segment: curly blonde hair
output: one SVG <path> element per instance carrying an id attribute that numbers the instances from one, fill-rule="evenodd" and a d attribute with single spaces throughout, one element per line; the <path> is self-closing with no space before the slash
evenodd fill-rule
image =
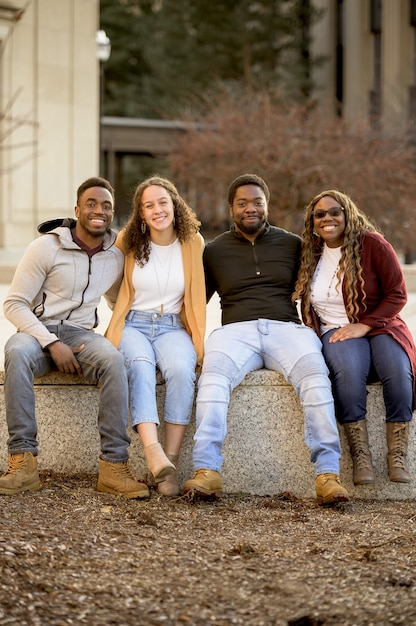
<path id="1" fill-rule="evenodd" d="M 322 253 L 324 240 L 314 232 L 313 215 L 314 208 L 319 201 L 326 196 L 331 196 L 344 209 L 345 223 L 344 237 L 341 249 L 341 256 L 337 275 L 338 285 L 340 284 L 341 276 L 344 275 L 344 286 L 346 297 L 346 313 L 351 322 L 358 322 L 359 304 L 359 292 L 363 293 L 365 307 L 365 294 L 360 251 L 362 235 L 363 231 L 377 232 L 381 233 L 378 229 L 354 203 L 349 196 L 336 190 L 326 190 L 315 196 L 306 208 L 302 238 L 302 248 L 298 276 L 292 301 L 302 299 L 304 320 L 306 325 L 312 325 L 310 295 L 312 278 L 318 261 Z"/>
<path id="2" fill-rule="evenodd" d="M 169 180 L 158 175 L 155 175 L 141 182 L 136 188 L 133 199 L 133 211 L 125 227 L 123 242 L 125 253 L 133 252 L 137 262 L 142 266 L 148 262 L 150 253 L 150 233 L 148 228 L 142 233 L 142 224 L 144 220 L 142 206 L 142 197 L 144 190 L 153 185 L 163 187 L 168 192 L 172 199 L 174 207 L 174 226 L 178 239 L 182 243 L 189 241 L 199 230 L 201 224 L 194 212 L 180 195 L 174 184 Z"/>

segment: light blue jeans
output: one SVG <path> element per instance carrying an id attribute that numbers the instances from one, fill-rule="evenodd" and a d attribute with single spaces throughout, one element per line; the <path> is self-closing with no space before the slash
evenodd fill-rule
<path id="1" fill-rule="evenodd" d="M 123 358 L 110 342 L 101 335 L 64 324 L 56 326 L 48 326 L 49 330 L 57 335 L 62 342 L 72 347 L 85 346 L 76 356 L 86 379 L 97 381 L 101 384 L 98 418 L 102 459 L 111 462 L 126 462 L 128 458 L 128 447 L 131 441 L 127 434 L 128 412 L 128 387 Z M 34 377 L 45 375 L 56 367 L 47 350 L 43 350 L 37 340 L 30 335 L 19 331 L 9 339 L 5 347 L 5 380 L 4 387 L 9 438 L 8 443 L 9 454 L 29 452 L 37 456 L 37 427 L 35 413 Z M 71 419 L 69 415 L 67 424 L 62 424 L 62 428 L 71 428 Z M 73 412 L 78 411 L 75 394 Z M 90 416 L 95 420 L 97 416 Z"/>
<path id="2" fill-rule="evenodd" d="M 165 407 L 164 418 L 166 422 L 187 425 L 190 421 L 195 392 L 195 381 L 196 355 L 191 337 L 185 329 L 178 315 L 164 315 L 163 317 L 156 313 L 143 313 L 130 311 L 126 319 L 121 342 L 119 348 L 124 358 L 127 370 L 129 389 L 129 403 L 133 427 L 140 423 L 147 422 L 159 424 L 159 420 L 156 401 L 156 368 L 159 369 L 166 384 Z"/>
<path id="3" fill-rule="evenodd" d="M 223 460 L 222 449 L 227 432 L 227 415 L 231 392 L 240 383 L 248 373 L 263 367 L 281 373 L 294 388 L 303 406 L 305 419 L 305 441 L 310 450 L 310 457 L 315 469 L 315 475 L 326 473 L 339 474 L 340 443 L 328 370 L 322 355 L 320 339 L 309 327 L 294 323 L 259 319 L 254 321 L 228 324 L 212 332 L 206 343 L 203 367 L 198 387 L 193 459 L 195 470 L 205 468 L 220 472 Z"/>

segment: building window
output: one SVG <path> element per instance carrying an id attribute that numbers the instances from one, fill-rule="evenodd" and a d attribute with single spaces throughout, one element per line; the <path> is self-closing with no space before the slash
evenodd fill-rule
<path id="1" fill-rule="evenodd" d="M 380 124 L 382 104 L 381 72 L 382 64 L 382 4 L 382 0 L 370 0 L 370 30 L 373 35 L 374 47 L 373 85 L 373 88 L 370 92 L 370 120 L 373 126 L 377 126 Z"/>
<path id="2" fill-rule="evenodd" d="M 336 67 L 335 65 L 336 78 L 335 82 L 336 88 L 337 115 L 342 116 L 343 100 L 343 88 L 344 70 L 343 47 L 343 0 L 337 0 L 336 11 Z"/>

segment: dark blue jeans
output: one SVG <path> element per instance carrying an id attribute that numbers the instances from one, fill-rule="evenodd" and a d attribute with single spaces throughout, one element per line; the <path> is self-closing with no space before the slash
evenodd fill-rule
<path id="1" fill-rule="evenodd" d="M 401 422 L 410 421 L 412 417 L 413 389 L 413 378 L 409 359 L 403 348 L 389 335 L 385 334 L 348 340 L 329 344 L 329 340 L 335 329 L 324 334 L 321 338 L 323 346 L 323 354 L 330 371 L 336 408 L 337 419 L 342 424 L 365 419 L 367 394 L 366 384 L 379 381 L 383 384 L 383 394 L 386 411 L 386 421 L 393 422 Z"/>

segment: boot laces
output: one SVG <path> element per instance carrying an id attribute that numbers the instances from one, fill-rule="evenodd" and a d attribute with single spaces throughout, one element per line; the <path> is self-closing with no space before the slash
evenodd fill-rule
<path id="1" fill-rule="evenodd" d="M 127 462 L 125 463 L 112 463 L 111 466 L 114 472 L 119 476 L 121 476 L 129 478 L 133 480 L 135 480 L 135 479 L 133 475 Z"/>
<path id="2" fill-rule="evenodd" d="M 23 455 L 17 459 L 17 455 L 9 455 L 8 460 L 8 467 L 6 473 L 6 475 L 16 474 L 19 470 L 23 468 L 25 464 L 25 456 Z"/>
<path id="3" fill-rule="evenodd" d="M 394 450 L 391 456 L 392 462 L 393 467 L 402 469 L 406 471 L 407 471 L 407 468 L 405 460 L 401 451 L 399 450 Z"/>
<path id="4" fill-rule="evenodd" d="M 406 431 L 406 425 L 404 424 L 397 424 L 397 425 L 393 430 L 393 444 L 394 448 L 398 447 L 402 445 L 402 441 L 404 440 Z"/>
<path id="5" fill-rule="evenodd" d="M 354 461 L 357 467 L 362 468 L 370 469 L 372 466 L 369 456 L 367 446 L 363 446 L 362 435 L 362 429 L 358 421 L 356 426 L 350 429 L 350 436 L 351 442 L 354 452 Z"/>
<path id="6" fill-rule="evenodd" d="M 328 481 L 332 481 L 337 483 L 340 484 L 339 476 L 335 474 L 327 473 L 325 474 L 323 474 L 322 483 L 324 486 Z"/>
<path id="7" fill-rule="evenodd" d="M 405 441 L 406 431 L 406 424 L 400 424 L 397 424 L 393 431 L 393 435 L 391 447 L 390 456 L 393 466 L 400 469 L 407 470 L 405 453 L 403 446 Z"/>

